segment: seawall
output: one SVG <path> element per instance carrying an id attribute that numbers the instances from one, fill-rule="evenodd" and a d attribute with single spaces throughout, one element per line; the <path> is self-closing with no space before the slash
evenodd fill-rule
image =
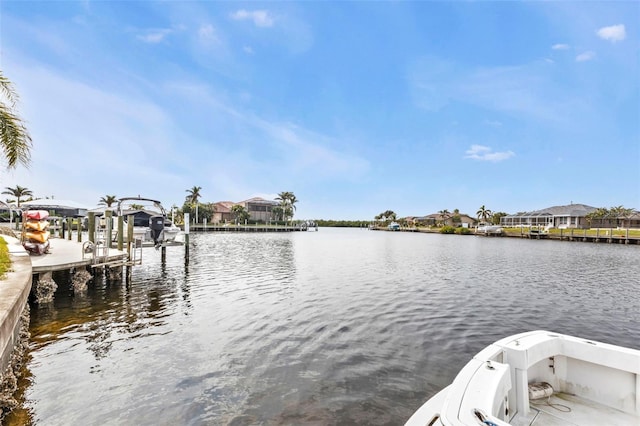
<path id="1" fill-rule="evenodd" d="M 0 282 L 0 411 L 0 419 L 9 411 L 17 405 L 13 395 L 17 387 L 17 377 L 22 366 L 25 351 L 28 345 L 29 333 L 28 329 L 29 323 L 29 309 L 28 300 L 32 283 L 32 267 L 30 257 L 20 243 L 18 239 L 4 235 L 2 237 L 7 242 L 12 263 L 10 270 Z"/>

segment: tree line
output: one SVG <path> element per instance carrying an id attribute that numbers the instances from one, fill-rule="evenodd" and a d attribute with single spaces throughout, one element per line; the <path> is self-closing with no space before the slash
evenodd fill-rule
<path id="1" fill-rule="evenodd" d="M 462 222 L 459 209 L 454 209 L 451 213 L 448 209 L 444 209 L 437 212 L 439 214 L 433 219 L 436 226 L 443 226 L 450 222 L 454 224 L 460 226 Z M 498 224 L 500 223 L 500 218 L 506 216 L 508 213 L 500 212 L 494 213 L 483 205 L 476 211 L 476 216 L 479 222 Z M 387 210 L 382 212 L 374 217 L 374 222 L 380 222 L 386 224 L 392 221 L 397 221 L 403 226 L 408 225 L 410 221 L 406 218 L 397 218 L 397 214 L 392 210 Z"/>

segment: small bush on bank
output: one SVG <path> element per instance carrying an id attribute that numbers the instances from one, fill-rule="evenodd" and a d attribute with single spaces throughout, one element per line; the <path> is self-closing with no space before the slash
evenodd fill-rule
<path id="1" fill-rule="evenodd" d="M 440 229 L 440 233 L 445 234 L 454 234 L 455 232 L 455 228 L 451 226 L 447 225 L 445 226 L 444 226 Z"/>
<path id="2" fill-rule="evenodd" d="M 0 237 L 0 278 L 4 277 L 4 276 L 9 270 L 11 266 L 11 261 L 9 256 L 9 252 L 7 244 L 4 238 Z"/>
<path id="3" fill-rule="evenodd" d="M 455 229 L 457 230 L 455 231 L 457 234 L 464 235 L 471 234 L 471 229 L 467 228 L 460 227 Z"/>

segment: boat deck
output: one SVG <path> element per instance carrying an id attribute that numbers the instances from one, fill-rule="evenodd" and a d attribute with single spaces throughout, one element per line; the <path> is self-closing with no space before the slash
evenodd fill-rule
<path id="1" fill-rule="evenodd" d="M 568 394 L 559 393 L 552 395 L 550 399 L 543 399 L 531 402 L 531 411 L 527 417 L 518 415 L 509 423 L 514 426 L 566 426 L 599 425 L 635 426 L 640 425 L 640 417 L 617 410 L 598 403 Z"/>

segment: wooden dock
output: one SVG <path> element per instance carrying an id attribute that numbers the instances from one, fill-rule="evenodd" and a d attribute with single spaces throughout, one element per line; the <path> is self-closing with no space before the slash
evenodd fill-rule
<path id="1" fill-rule="evenodd" d="M 96 266 L 100 264 L 104 265 L 117 264 L 123 265 L 128 258 L 127 252 L 123 250 L 118 250 L 114 248 L 108 248 L 102 245 L 92 245 L 91 252 L 88 251 L 87 242 L 81 242 L 63 238 L 49 238 L 50 247 L 48 253 L 40 255 L 33 254 L 25 251 L 31 262 L 33 275 L 38 274 L 72 269 L 80 267 L 87 267 Z M 16 240 L 19 245 L 20 237 L 19 232 L 14 230 L 7 226 L 0 226 L 0 234 Z"/>
<path id="2" fill-rule="evenodd" d="M 84 243 L 67 240 L 59 238 L 53 238 L 49 240 L 50 242 L 49 253 L 41 255 L 30 254 L 33 274 L 73 269 L 74 268 L 95 266 L 99 264 L 103 264 L 123 265 L 127 259 L 127 252 L 115 249 L 98 246 L 94 252 L 85 252 Z"/>
<path id="3" fill-rule="evenodd" d="M 620 231 L 607 233 L 605 230 L 595 234 L 587 232 L 584 230 L 561 230 L 561 232 L 537 233 L 531 233 L 525 230 L 517 231 L 508 231 L 501 234 L 493 234 L 490 236 L 498 236 L 514 238 L 523 238 L 535 240 L 549 240 L 579 242 L 619 244 L 636 245 L 640 245 L 640 236 L 629 235 L 629 232 Z M 388 229 L 380 227 L 373 227 L 368 229 L 374 230 L 394 232 L 410 232 L 433 233 L 440 233 L 438 229 L 414 228 L 401 228 L 395 231 L 389 231 Z M 477 234 L 471 233 L 466 235 L 487 236 L 484 234 Z"/>
<path id="4" fill-rule="evenodd" d="M 621 244 L 627 244 L 640 245 L 640 237 L 627 236 L 623 235 L 613 235 L 609 236 L 605 235 L 588 235 L 572 234 L 568 233 L 564 234 L 551 233 L 545 234 L 531 234 L 525 233 L 521 235 L 511 233 L 504 236 L 513 237 L 526 238 L 536 240 L 553 240 L 560 241 L 583 242 L 598 243 Z"/>
<path id="5" fill-rule="evenodd" d="M 579 242 L 601 243 L 616 244 L 631 244 L 636 245 L 640 244 L 640 236 L 630 234 L 629 230 L 610 229 L 606 230 L 600 229 L 595 232 L 584 229 L 563 229 L 550 231 L 528 230 L 521 230 L 519 231 L 508 231 L 504 236 L 525 238 L 537 240 L 549 240 Z"/>
<path id="6" fill-rule="evenodd" d="M 306 225 L 295 225 L 291 226 L 287 225 L 205 225 L 197 224 L 199 225 L 190 224 L 189 227 L 190 232 L 290 232 L 307 231 L 310 229 L 317 229 L 314 227 L 309 227 Z"/>

